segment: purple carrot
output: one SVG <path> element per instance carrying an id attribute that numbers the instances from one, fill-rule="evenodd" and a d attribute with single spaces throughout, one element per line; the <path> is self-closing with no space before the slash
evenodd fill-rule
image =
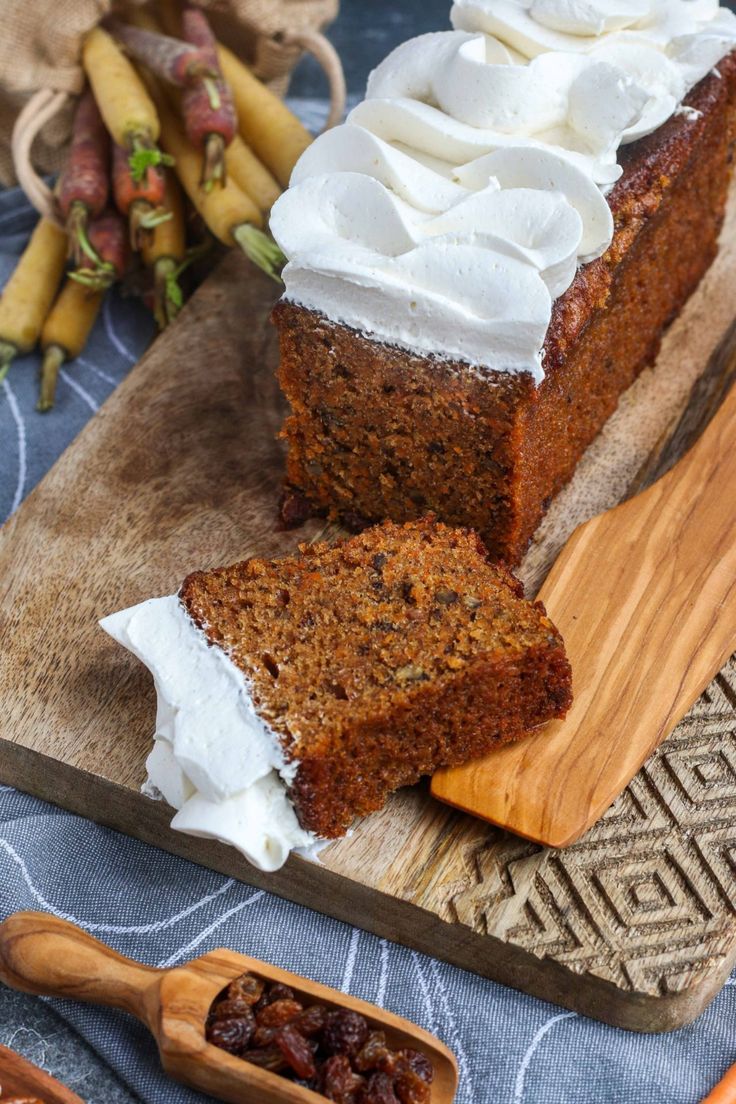
<path id="1" fill-rule="evenodd" d="M 71 144 L 66 165 L 59 179 L 57 193 L 59 208 L 65 221 L 70 244 L 70 253 L 76 265 L 81 265 L 86 251 L 86 231 L 89 221 L 101 214 L 107 203 L 109 191 L 109 137 L 91 89 L 86 88 L 79 100 L 74 119 Z"/>
<path id="2" fill-rule="evenodd" d="M 204 12 L 200 8 L 186 7 L 182 14 L 182 29 L 184 38 L 198 49 L 215 74 L 214 78 L 206 77 L 184 90 L 181 106 L 187 135 L 192 143 L 204 153 L 202 185 L 208 191 L 215 182 L 224 185 L 226 178 L 225 151 L 237 132 L 237 117 L 231 91 L 222 74 L 217 54 L 217 43 Z"/>
<path id="3" fill-rule="evenodd" d="M 130 249 L 127 224 L 117 210 L 109 208 L 89 223 L 87 236 L 92 250 L 91 263 L 70 273 L 71 278 L 95 290 L 104 289 L 123 277 L 127 270 L 130 259 Z"/>
<path id="4" fill-rule="evenodd" d="M 217 69 L 213 68 L 205 52 L 189 44 L 168 36 L 138 27 L 114 21 L 109 25 L 110 33 L 131 55 L 144 64 L 157 76 L 180 87 L 185 87 L 204 78 L 213 78 L 217 76 Z"/>

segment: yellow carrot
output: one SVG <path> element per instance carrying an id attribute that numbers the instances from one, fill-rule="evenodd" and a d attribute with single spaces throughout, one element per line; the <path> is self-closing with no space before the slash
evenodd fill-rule
<path id="1" fill-rule="evenodd" d="M 67 252 L 67 237 L 65 232 L 43 217 L 38 223 L 0 298 L 0 379 L 4 378 L 14 355 L 28 353 L 36 344 L 64 272 Z"/>
<path id="2" fill-rule="evenodd" d="M 150 237 L 142 244 L 141 255 L 145 266 L 153 266 L 161 257 L 169 257 L 180 263 L 184 260 L 186 252 L 186 235 L 184 201 L 181 189 L 172 170 L 166 169 L 164 196 L 160 206 L 171 215 L 170 219 L 163 221 L 154 228 Z"/>
<path id="3" fill-rule="evenodd" d="M 41 334 L 41 345 L 43 353 L 42 373 L 40 393 L 37 409 L 44 412 L 53 408 L 58 371 L 64 361 L 80 355 L 84 348 L 99 311 L 104 295 L 103 291 L 90 289 L 69 278 L 65 283 L 54 304 L 44 324 Z"/>
<path id="4" fill-rule="evenodd" d="M 156 102 L 161 122 L 161 140 L 164 148 L 174 159 L 178 178 L 190 200 L 213 234 L 226 245 L 238 245 L 253 262 L 278 281 L 277 271 L 285 259 L 276 244 L 259 229 L 263 222 L 260 210 L 255 203 L 231 178 L 221 187 L 208 192 L 200 186 L 202 174 L 202 154 L 189 141 L 175 116 L 164 99 L 157 94 Z"/>
<path id="5" fill-rule="evenodd" d="M 187 260 L 184 201 L 181 189 L 171 169 L 166 171 L 165 193 L 162 206 L 172 217 L 154 228 L 150 237 L 142 244 L 141 253 L 144 264 L 153 270 L 154 288 L 154 316 L 161 330 L 174 319 L 183 305 L 182 293 L 178 283 L 178 277 Z"/>
<path id="6" fill-rule="evenodd" d="M 106 126 L 114 141 L 129 152 L 131 168 L 137 181 L 144 179 L 147 169 L 161 163 L 161 153 L 156 147 L 160 129 L 156 108 L 136 70 L 111 36 L 100 27 L 95 27 L 86 37 L 83 46 L 83 64 L 94 93 L 97 104 Z"/>
<path id="7" fill-rule="evenodd" d="M 283 187 L 287 186 L 296 161 L 313 140 L 312 136 L 282 101 L 272 92 L 226 47 L 218 45 L 218 55 L 225 80 L 230 85 L 238 117 L 240 133 L 257 156 L 268 168 Z"/>
<path id="8" fill-rule="evenodd" d="M 226 149 L 225 158 L 227 173 L 243 191 L 251 197 L 262 212 L 267 213 L 281 193 L 281 187 L 269 171 L 256 156 L 239 135 L 236 135 Z"/>

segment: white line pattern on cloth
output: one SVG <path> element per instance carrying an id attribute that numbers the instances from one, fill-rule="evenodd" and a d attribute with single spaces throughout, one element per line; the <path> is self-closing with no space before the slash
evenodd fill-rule
<path id="1" fill-rule="evenodd" d="M 20 870 L 22 877 L 33 897 L 42 908 L 61 919 L 67 920 L 91 932 L 104 932 L 112 934 L 148 934 L 160 931 L 179 922 L 225 893 L 235 884 L 234 879 L 229 879 L 214 892 L 200 899 L 173 916 L 144 925 L 128 926 L 115 925 L 86 921 L 57 908 L 46 899 L 33 883 L 24 860 L 7 840 L 0 836 L 0 849 L 4 850 Z"/>
<path id="2" fill-rule="evenodd" d="M 88 361 L 80 356 L 75 359 L 75 364 L 80 366 L 96 375 L 100 378 L 114 387 L 118 386 L 121 381 L 111 376 Z"/>
<path id="3" fill-rule="evenodd" d="M 136 363 L 139 358 L 138 354 L 131 351 L 117 335 L 112 315 L 112 296 L 108 294 L 104 299 L 102 312 L 106 335 L 118 353 L 126 359 L 132 364 Z"/>
<path id="4" fill-rule="evenodd" d="M 376 997 L 376 1004 L 380 1007 L 384 1007 L 387 979 L 388 957 L 388 945 L 385 939 L 381 938 L 379 942 L 380 952 L 380 970 L 378 987 Z"/>
<path id="5" fill-rule="evenodd" d="M 513 1100 L 513 1104 L 520 1104 L 523 1099 L 525 1080 L 527 1071 L 533 1056 L 542 1040 L 558 1022 L 578 1017 L 576 1012 L 563 1012 L 553 1016 L 542 1025 L 535 1034 L 526 1052 L 523 1057 L 516 1077 Z"/>
<path id="6" fill-rule="evenodd" d="M 17 430 L 18 456 L 18 474 L 16 488 L 9 515 L 12 515 L 19 506 L 23 498 L 27 472 L 27 446 L 25 424 L 14 393 L 7 378 L 3 382 L 3 387 Z"/>
<path id="7" fill-rule="evenodd" d="M 230 918 L 249 906 L 258 902 L 266 896 L 265 891 L 259 891 L 251 897 L 237 904 L 220 916 L 201 932 L 195 938 L 158 964 L 159 968 L 166 968 L 172 966 L 186 956 L 198 946 L 207 939 L 207 937 Z"/>
<path id="8" fill-rule="evenodd" d="M 84 387 L 71 377 L 64 368 L 59 368 L 59 375 L 69 388 L 77 394 L 89 407 L 94 412 L 99 411 L 99 403 L 88 393 Z"/>
<path id="9" fill-rule="evenodd" d="M 429 958 L 429 964 L 435 988 L 439 995 L 440 1000 L 447 1022 L 449 1032 L 451 1036 L 451 1045 L 457 1058 L 462 1080 L 462 1098 L 471 1101 L 475 1100 L 475 1090 L 470 1066 L 450 1004 L 446 988 L 440 976 L 436 960 Z"/>
<path id="10" fill-rule="evenodd" d="M 432 1001 L 427 983 L 423 973 L 417 952 L 411 950 L 410 955 L 420 987 L 424 1001 L 428 1025 L 429 1029 L 433 1034 L 437 1034 L 437 1022 Z"/>
<path id="11" fill-rule="evenodd" d="M 344 970 L 340 988 L 341 992 L 348 993 L 352 980 L 358 948 L 360 934 L 359 929 L 355 928 L 352 931 Z"/>

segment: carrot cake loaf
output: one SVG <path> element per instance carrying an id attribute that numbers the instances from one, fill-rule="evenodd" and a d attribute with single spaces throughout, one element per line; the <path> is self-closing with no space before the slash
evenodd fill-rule
<path id="1" fill-rule="evenodd" d="M 418 37 L 398 48 L 371 74 L 365 99 L 342 126 L 323 134 L 300 158 L 289 189 L 274 207 L 270 228 L 289 260 L 284 272 L 285 294 L 274 315 L 281 343 L 280 382 L 292 409 L 283 429 L 288 445 L 286 519 L 298 520 L 309 508 L 357 524 L 386 517 L 402 521 L 433 511 L 446 522 L 476 528 L 493 556 L 518 562 L 547 506 L 636 375 L 655 358 L 663 331 L 680 310 L 715 256 L 731 171 L 736 103 L 736 17 L 710 0 L 459 0 L 452 7 L 453 30 Z"/>
<path id="2" fill-rule="evenodd" d="M 319 841 L 343 835 L 355 817 L 380 809 L 390 792 L 442 767 L 466 762 L 552 718 L 563 716 L 571 701 L 571 674 L 561 638 L 540 604 L 524 600 L 520 585 L 503 567 L 491 565 L 477 535 L 424 519 L 401 526 L 388 522 L 341 543 L 304 545 L 297 554 L 271 562 L 255 559 L 188 576 L 178 595 L 151 600 L 103 619 L 101 626 L 151 668 L 158 696 L 155 742 L 148 760 L 148 793 L 160 794 L 177 810 L 172 827 L 233 844 L 263 870 L 281 867 L 291 849 L 313 850 Z"/>

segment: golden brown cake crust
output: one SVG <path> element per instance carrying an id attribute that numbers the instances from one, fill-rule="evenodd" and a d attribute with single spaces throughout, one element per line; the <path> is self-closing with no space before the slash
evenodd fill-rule
<path id="1" fill-rule="evenodd" d="M 699 114 L 675 115 L 655 133 L 620 150 L 624 173 L 608 197 L 616 225 L 612 245 L 603 257 L 581 268 L 568 291 L 555 304 L 544 348 L 545 380 L 536 388 L 530 376 L 469 369 L 467 364 L 407 353 L 283 300 L 273 311 L 281 342 L 280 383 L 292 409 L 282 432 L 288 442 L 286 510 L 296 521 L 304 515 L 304 504 L 355 525 L 385 517 L 406 521 L 431 509 L 446 522 L 476 528 L 492 555 L 513 564 L 520 560 L 550 500 L 571 476 L 580 456 L 613 411 L 620 395 L 656 356 L 664 330 L 676 316 L 715 256 L 732 166 L 736 107 L 736 53 L 719 64 L 720 77 L 707 76 L 684 101 Z"/>
<path id="2" fill-rule="evenodd" d="M 571 674 L 561 638 L 540 604 L 524 601 L 519 584 L 502 568 L 489 564 L 484 547 L 475 535 L 425 519 L 402 527 L 387 522 L 340 544 L 303 545 L 298 555 L 271 562 L 254 559 L 186 578 L 180 593 L 185 608 L 211 641 L 224 649 L 247 677 L 259 714 L 278 735 L 287 758 L 299 761 L 291 795 L 303 826 L 327 838 L 344 833 L 354 817 L 380 808 L 389 792 L 443 766 L 465 762 L 551 718 L 563 715 L 571 701 Z"/>

